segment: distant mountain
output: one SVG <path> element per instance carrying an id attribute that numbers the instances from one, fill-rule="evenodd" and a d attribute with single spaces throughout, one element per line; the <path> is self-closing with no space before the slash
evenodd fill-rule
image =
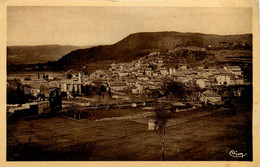
<path id="1" fill-rule="evenodd" d="M 73 46 L 65 45 L 67 46 L 57 45 L 40 45 L 36 46 L 8 46 L 7 49 L 7 61 L 8 65 L 15 64 L 30 64 L 45 63 L 51 61 L 56 61 L 63 56 L 71 52 L 71 51 L 83 48 L 87 48 L 89 47 Z"/>
<path id="2" fill-rule="evenodd" d="M 106 60 L 117 62 L 124 62 L 136 59 L 149 53 L 153 51 L 165 51 L 174 49 L 178 47 L 188 47 L 192 46 L 210 49 L 221 49 L 221 47 L 225 47 L 225 49 L 252 49 L 252 34 L 238 35 L 212 35 L 196 33 L 190 33 L 168 32 L 147 32 L 143 33 L 138 33 L 132 34 L 128 36 L 122 40 L 112 45 L 108 45 L 92 47 L 87 49 L 81 49 L 75 50 L 69 53 L 61 58 L 57 61 L 49 64 L 60 69 L 62 68 L 66 69 L 85 66 L 86 64 L 105 61 Z"/>

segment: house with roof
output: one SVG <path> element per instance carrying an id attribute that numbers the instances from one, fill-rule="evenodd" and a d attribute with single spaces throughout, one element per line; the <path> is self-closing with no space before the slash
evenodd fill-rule
<path id="1" fill-rule="evenodd" d="M 181 63 L 179 66 L 179 70 L 187 70 L 187 65 L 185 64 L 182 65 Z"/>
<path id="2" fill-rule="evenodd" d="M 189 73 L 185 75 L 186 77 L 185 82 L 191 84 L 194 82 L 195 75 L 191 73 Z"/>
<path id="3" fill-rule="evenodd" d="M 226 70 L 226 71 L 231 73 L 233 71 L 241 71 L 241 68 L 238 66 L 224 66 L 223 69 Z"/>
<path id="4" fill-rule="evenodd" d="M 206 78 L 210 77 L 209 76 L 214 74 L 214 71 L 210 69 L 205 69 L 201 70 L 202 69 L 198 70 L 197 69 L 197 74 L 201 77 Z"/>
<path id="5" fill-rule="evenodd" d="M 23 87 L 25 94 L 30 94 L 31 96 L 38 97 L 38 96 L 40 93 L 40 89 L 41 83 L 32 83 L 28 85 L 24 85 Z"/>
<path id="6" fill-rule="evenodd" d="M 143 91 L 144 89 L 144 85 L 142 83 L 138 82 L 137 81 L 136 88 L 137 92 L 139 93 Z"/>
<path id="7" fill-rule="evenodd" d="M 153 85 L 162 85 L 163 81 L 162 83 L 162 80 L 152 79 L 154 80 L 151 80 L 147 81 Z"/>
<path id="8" fill-rule="evenodd" d="M 234 71 L 230 72 L 236 76 L 241 76 L 242 74 L 242 70 L 232 70 Z"/>
<path id="9" fill-rule="evenodd" d="M 126 71 L 119 71 L 118 73 L 119 77 L 129 77 L 131 73 Z"/>
<path id="10" fill-rule="evenodd" d="M 126 83 L 124 82 L 111 82 L 110 81 L 109 86 L 112 92 L 113 91 L 123 91 L 128 89 L 128 87 Z"/>
<path id="11" fill-rule="evenodd" d="M 50 101 L 42 101 L 38 102 L 33 102 L 22 104 L 22 106 L 12 108 L 8 109 L 8 112 L 12 114 L 9 115 L 24 116 L 31 116 L 41 114 L 46 114 L 52 112 L 51 108 Z"/>
<path id="12" fill-rule="evenodd" d="M 222 73 L 223 74 L 219 74 L 215 75 L 215 78 L 217 82 L 217 85 L 230 85 L 231 75 L 230 74 Z"/>
<path id="13" fill-rule="evenodd" d="M 153 72 L 153 76 L 157 77 L 161 75 L 160 71 L 158 70 L 154 70 Z"/>
<path id="14" fill-rule="evenodd" d="M 145 69 L 140 68 L 139 70 L 138 68 L 138 75 L 145 75 Z"/>
<path id="15" fill-rule="evenodd" d="M 142 85 L 143 89 L 148 90 L 157 90 L 161 88 L 161 85 L 159 84 L 153 84 L 150 82 L 144 82 L 139 84 Z"/>
<path id="16" fill-rule="evenodd" d="M 199 70 L 203 70 L 205 68 L 202 66 L 198 66 L 197 69 Z"/>
<path id="17" fill-rule="evenodd" d="M 91 79 L 101 78 L 105 78 L 107 76 L 107 72 L 102 70 L 98 70 L 96 71 L 89 76 Z"/>
<path id="18" fill-rule="evenodd" d="M 135 86 L 134 88 L 133 86 L 131 90 L 133 94 L 139 94 L 140 93 L 139 89 Z"/>
<path id="19" fill-rule="evenodd" d="M 174 67 L 170 67 L 169 70 L 169 74 L 172 75 L 175 73 L 176 73 L 176 69 Z"/>
<path id="20" fill-rule="evenodd" d="M 235 85 L 235 77 L 231 77 L 229 84 L 230 85 Z"/>
<path id="21" fill-rule="evenodd" d="M 60 82 L 61 92 L 67 92 L 65 93 L 70 94 L 74 91 L 79 93 L 80 95 L 81 93 L 81 89 L 82 83 L 78 81 L 68 80 L 63 80 Z"/>
<path id="22" fill-rule="evenodd" d="M 149 90 L 157 90 L 161 88 L 161 85 L 159 85 L 149 84 Z"/>
<path id="23" fill-rule="evenodd" d="M 42 97 L 48 98 L 50 97 L 50 93 L 53 91 L 57 90 L 58 89 L 59 91 L 60 87 L 59 89 L 59 84 L 56 82 L 50 82 L 52 83 L 41 84 L 40 87 L 40 94 L 44 96 Z"/>
<path id="24" fill-rule="evenodd" d="M 140 75 L 136 76 L 139 77 L 136 79 L 143 81 L 148 81 L 149 79 L 149 77 L 144 75 Z"/>
<path id="25" fill-rule="evenodd" d="M 174 77 L 176 82 L 178 82 L 187 83 L 188 81 L 188 79 L 186 75 L 180 75 L 176 77 Z"/>
<path id="26" fill-rule="evenodd" d="M 160 73 L 164 76 L 170 75 L 169 74 L 169 73 L 167 69 L 160 69 Z"/>
<path id="27" fill-rule="evenodd" d="M 127 80 L 126 82 L 127 86 L 131 88 L 134 87 L 135 87 L 136 83 L 136 80 L 130 79 L 132 80 Z"/>
<path id="28" fill-rule="evenodd" d="M 211 87 L 211 83 L 208 79 L 202 78 L 196 80 L 196 85 L 198 85 L 201 89 L 206 88 L 210 88 Z"/>
<path id="29" fill-rule="evenodd" d="M 152 76 L 152 68 L 146 68 L 144 72 L 145 72 L 145 75 L 150 76 Z"/>
<path id="30" fill-rule="evenodd" d="M 93 85 L 97 86 L 97 87 L 102 85 L 106 87 L 108 86 L 108 81 L 105 79 L 95 79 L 97 80 L 93 80 L 92 83 Z"/>
<path id="31" fill-rule="evenodd" d="M 219 104 L 223 101 L 221 101 L 221 96 L 217 94 L 217 93 L 212 90 L 207 90 L 203 92 L 199 95 L 199 100 L 203 103 L 207 105 L 208 104 L 217 105 L 215 104 Z"/>
<path id="32" fill-rule="evenodd" d="M 139 69 L 142 63 L 141 64 L 138 60 L 137 62 L 134 62 L 134 69 Z"/>
<path id="33" fill-rule="evenodd" d="M 150 86 L 152 85 L 146 82 L 140 82 L 139 81 L 138 86 L 142 87 L 142 90 L 147 89 L 149 89 L 149 85 Z"/>
<path id="34" fill-rule="evenodd" d="M 244 85 L 244 79 L 242 78 L 238 78 L 235 80 L 235 84 L 238 85 Z"/>
<path id="35" fill-rule="evenodd" d="M 111 64 L 110 65 L 111 69 L 116 69 L 117 65 L 118 64 L 113 63 Z"/>
<path id="36" fill-rule="evenodd" d="M 158 58 L 158 61 L 157 62 L 159 67 L 161 67 L 162 66 L 164 62 L 162 58 Z"/>

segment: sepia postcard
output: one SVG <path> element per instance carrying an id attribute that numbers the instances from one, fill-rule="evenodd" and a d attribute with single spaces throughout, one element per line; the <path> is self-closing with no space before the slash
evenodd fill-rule
<path id="1" fill-rule="evenodd" d="M 12 1 L 7 0 L 0 2 L 1 60 L 1 107 L 0 166 L 119 166 L 244 166 L 248 167 L 259 166 L 259 74 L 259 5 L 257 0 L 223 0 L 210 2 L 201 0 L 197 1 L 147 1 L 106 0 L 88 1 L 50 1 L 36 0 Z"/>

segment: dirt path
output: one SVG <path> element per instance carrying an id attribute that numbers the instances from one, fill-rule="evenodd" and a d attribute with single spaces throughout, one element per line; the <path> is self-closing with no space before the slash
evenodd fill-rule
<path id="1" fill-rule="evenodd" d="M 145 113 L 133 115 L 129 115 L 120 117 L 112 117 L 100 119 L 94 120 L 97 121 L 107 121 L 122 120 L 134 119 L 143 118 L 150 117 L 155 115 L 155 113 L 153 112 L 145 112 Z"/>

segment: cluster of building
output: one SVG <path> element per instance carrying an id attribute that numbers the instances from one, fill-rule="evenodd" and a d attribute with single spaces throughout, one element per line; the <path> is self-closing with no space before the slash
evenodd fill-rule
<path id="1" fill-rule="evenodd" d="M 178 68 L 172 67 L 166 68 L 165 60 L 167 59 L 167 54 L 160 54 L 160 52 L 153 52 L 137 60 L 131 62 L 125 63 L 110 64 L 107 70 L 98 70 L 90 75 L 85 75 L 82 71 L 75 74 L 70 74 L 71 77 L 57 81 L 53 80 L 53 78 L 41 78 L 25 80 L 22 83 L 28 86 L 27 92 L 35 96 L 42 94 L 47 98 L 51 89 L 55 88 L 59 88 L 61 92 L 71 97 L 72 93 L 83 94 L 82 88 L 87 85 L 97 86 L 103 85 L 107 91 L 109 90 L 113 98 L 126 98 L 126 95 L 133 94 L 137 96 L 147 91 L 152 92 L 160 89 L 164 82 L 171 80 L 182 83 L 187 87 L 199 87 L 202 89 L 212 89 L 212 87 L 220 86 L 243 85 L 245 84 L 243 77 L 243 72 L 239 66 L 224 66 L 223 68 L 211 67 L 203 67 L 189 68 L 185 63 L 179 64 Z"/>
<path id="2" fill-rule="evenodd" d="M 102 84 L 109 86 L 111 90 L 118 91 L 125 89 L 131 89 L 132 93 L 140 93 L 147 88 L 152 90 L 155 89 L 159 89 L 162 84 L 164 80 L 170 79 L 184 84 L 186 87 L 198 86 L 201 88 L 209 88 L 213 86 L 219 86 L 223 85 L 227 86 L 236 85 L 241 85 L 245 84 L 243 77 L 243 72 L 239 66 L 225 66 L 222 68 L 210 67 L 206 67 L 188 68 L 186 64 L 180 64 L 178 68 L 171 67 L 166 69 L 164 62 L 166 55 L 162 55 L 158 52 L 155 52 L 148 55 L 130 63 L 125 63 L 111 64 L 107 71 L 98 71 L 93 74 L 88 78 L 88 82 L 94 83 L 98 81 Z"/>
<path id="3" fill-rule="evenodd" d="M 59 83 L 52 77 L 50 77 L 47 75 L 43 74 L 43 78 L 38 73 L 38 77 L 34 78 L 28 77 L 18 81 L 20 84 L 19 88 L 24 94 L 24 96 L 29 95 L 33 97 L 29 102 L 22 104 L 7 104 L 7 110 L 9 115 L 8 116 L 14 115 L 18 115 L 29 116 L 42 114 L 53 113 L 58 111 L 62 109 L 62 100 Z M 18 89 L 18 88 L 17 84 L 12 83 L 12 81 L 8 81 L 6 86 L 10 86 L 14 88 L 14 89 Z"/>
<path id="4" fill-rule="evenodd" d="M 238 66 L 225 66 L 222 68 L 207 68 L 199 67 L 195 69 L 189 69 L 185 66 L 184 65 L 184 69 L 178 70 L 175 71 L 173 75 L 174 80 L 178 81 L 176 82 L 181 82 L 188 86 L 196 85 L 200 87 L 201 88 L 209 88 L 211 87 L 225 85 L 223 86 L 241 85 L 245 84 L 241 68 Z"/>

